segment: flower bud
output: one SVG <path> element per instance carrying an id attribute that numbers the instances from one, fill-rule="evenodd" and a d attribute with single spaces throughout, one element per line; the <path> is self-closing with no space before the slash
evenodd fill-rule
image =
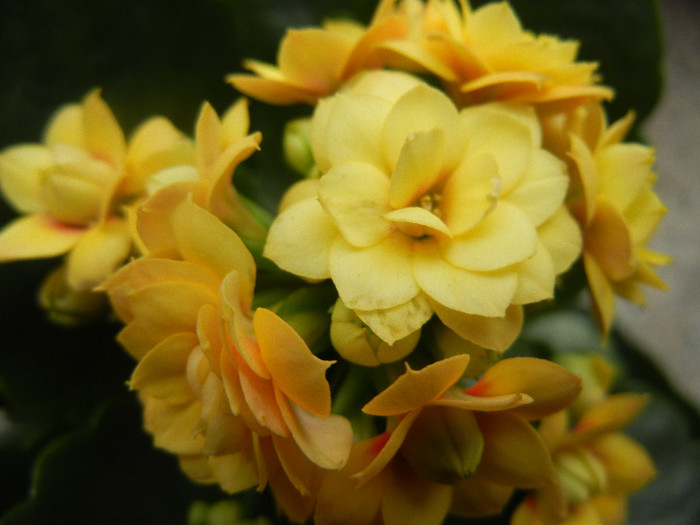
<path id="1" fill-rule="evenodd" d="M 601 461 L 590 452 L 583 449 L 558 453 L 555 458 L 555 467 L 569 502 L 580 503 L 587 501 L 596 494 L 606 489 L 607 483 L 607 476 L 605 468 Z"/>
<path id="2" fill-rule="evenodd" d="M 420 330 L 414 332 L 392 344 L 388 344 L 372 332 L 359 318 L 354 312 L 346 307 L 339 298 L 332 310 L 330 333 L 332 344 L 343 358 L 351 362 L 365 366 L 377 366 L 382 363 L 390 363 L 403 358 L 412 352 L 417 344 L 420 337 Z"/>
<path id="3" fill-rule="evenodd" d="M 285 128 L 283 138 L 283 149 L 286 162 L 297 172 L 306 177 L 312 177 L 316 167 L 311 148 L 310 133 L 311 120 L 308 118 L 301 118 L 290 121 Z"/>
<path id="4" fill-rule="evenodd" d="M 453 484 L 473 474 L 479 464 L 483 450 L 484 441 L 473 412 L 453 407 L 434 406 L 424 408 L 412 427 L 401 448 L 402 455 L 413 469 L 421 475 L 437 483 Z"/>
<path id="5" fill-rule="evenodd" d="M 70 286 L 66 279 L 66 270 L 64 265 L 50 274 L 44 281 L 39 292 L 39 301 L 53 323 L 64 325 L 78 325 L 93 321 L 106 311 L 108 302 L 105 294 L 100 292 L 94 292 L 90 290 L 77 290 Z"/>

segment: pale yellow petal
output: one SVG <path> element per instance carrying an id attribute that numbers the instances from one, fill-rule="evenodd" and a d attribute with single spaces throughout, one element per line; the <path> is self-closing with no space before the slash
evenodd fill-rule
<path id="1" fill-rule="evenodd" d="M 426 236 L 432 236 L 441 234 L 452 238 L 452 233 L 446 224 L 436 215 L 432 212 L 420 206 L 412 206 L 391 211 L 385 214 L 383 218 L 407 235 L 416 239 L 420 239 Z"/>
<path id="2" fill-rule="evenodd" d="M 430 302 L 425 294 L 419 293 L 408 301 L 393 307 L 369 311 L 361 310 L 355 310 L 355 314 L 371 329 L 373 333 L 385 342 L 391 345 L 417 332 L 432 317 L 433 311 Z"/>
<path id="3" fill-rule="evenodd" d="M 126 161 L 126 140 L 122 129 L 108 105 L 102 100 L 99 90 L 93 90 L 85 99 L 83 103 L 83 121 L 86 145 L 89 152 L 99 158 L 106 160 L 114 166 L 121 167 Z"/>
<path id="4" fill-rule="evenodd" d="M 330 249 L 330 273 L 341 298 L 348 308 L 355 310 L 374 310 L 394 307 L 410 300 L 418 294 L 419 289 L 414 277 L 411 261 L 412 241 L 401 235 L 392 235 L 376 245 L 362 249 L 355 248 L 338 236 Z"/>
<path id="5" fill-rule="evenodd" d="M 230 145 L 248 135 L 250 123 L 247 98 L 240 98 L 226 110 L 221 118 L 221 142 L 225 145 Z"/>
<path id="6" fill-rule="evenodd" d="M 89 289 L 101 284 L 125 262 L 130 253 L 132 244 L 128 223 L 120 219 L 113 219 L 87 231 L 80 239 L 69 254 L 67 264 L 67 278 L 70 285 L 78 290 Z"/>
<path id="7" fill-rule="evenodd" d="M 320 179 L 318 187 L 319 202 L 331 218 L 346 241 L 354 247 L 363 248 L 374 245 L 386 238 L 393 230 L 393 225 L 382 217 L 390 209 L 388 204 L 390 183 L 385 174 L 370 164 L 359 162 L 349 162 L 332 168 Z"/>
<path id="8" fill-rule="evenodd" d="M 567 270 L 580 255 L 583 243 L 580 229 L 577 223 L 565 207 L 561 206 L 549 219 L 539 226 L 537 231 L 540 242 L 545 246 L 552 260 L 554 273 L 558 275 Z"/>
<path id="9" fill-rule="evenodd" d="M 430 298 L 448 308 L 466 313 L 491 317 L 503 317 L 517 287 L 517 275 L 511 271 L 493 272 L 477 272 L 461 269 L 443 259 L 436 246 L 426 242 L 414 244 L 413 263 L 415 277 L 421 288 Z"/>
<path id="10" fill-rule="evenodd" d="M 85 137 L 83 123 L 83 107 L 79 104 L 70 104 L 60 107 L 48 125 L 44 137 L 44 141 L 48 146 L 65 145 L 69 145 L 81 148 L 85 148 Z"/>
<path id="11" fill-rule="evenodd" d="M 504 201 L 500 201 L 492 212 L 476 227 L 444 244 L 444 256 L 452 264 L 463 269 L 479 271 L 488 271 L 497 270 L 525 260 L 535 254 L 537 247 L 537 232 L 525 213 L 517 207 Z"/>
<path id="12" fill-rule="evenodd" d="M 0 261 L 5 262 L 15 260 L 53 257 L 67 252 L 74 247 L 85 232 L 85 228 L 73 227 L 59 223 L 47 214 L 35 214 L 18 218 L 6 225 L 0 233 Z"/>
<path id="13" fill-rule="evenodd" d="M 518 277 L 518 286 L 513 296 L 512 301 L 513 304 L 527 304 L 550 299 L 554 296 L 555 284 L 555 277 L 554 264 L 548 251 L 538 239 L 536 252 L 531 257 L 517 265 Z"/>
<path id="14" fill-rule="evenodd" d="M 26 144 L 8 148 L 0 154 L 0 188 L 5 199 L 17 210 L 24 213 L 34 213 L 43 211 L 44 206 L 42 200 L 42 184 L 44 180 L 44 176 L 53 164 L 53 159 L 49 149 L 42 145 Z"/>

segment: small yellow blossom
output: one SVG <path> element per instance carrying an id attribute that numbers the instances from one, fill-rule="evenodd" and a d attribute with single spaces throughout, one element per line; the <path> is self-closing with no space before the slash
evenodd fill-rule
<path id="1" fill-rule="evenodd" d="M 448 512 L 468 516 L 486 515 L 499 512 L 510 496 L 514 487 L 537 487 L 553 480 L 554 470 L 546 446 L 528 420 L 542 417 L 568 405 L 578 394 L 580 382 L 572 373 L 550 362 L 529 358 L 506 359 L 495 365 L 472 387 L 465 389 L 456 385 L 465 372 L 470 358 L 464 354 L 435 362 L 416 372 L 410 368 L 391 385 L 365 405 L 363 412 L 388 419 L 388 431 L 373 438 L 355 443 L 348 463 L 342 470 L 327 473 L 320 490 L 315 519 L 318 525 L 343 522 L 353 525 L 380 523 L 394 525 L 407 523 L 440 524 Z"/>
<path id="2" fill-rule="evenodd" d="M 580 232 L 563 204 L 568 184 L 564 164 L 542 148 L 539 124 L 531 107 L 509 104 L 488 104 L 458 111 L 448 97 L 412 76 L 395 72 L 370 72 L 360 77 L 350 89 L 320 102 L 313 116 L 311 134 L 314 157 L 322 175 L 292 187 L 270 229 L 264 254 L 284 269 L 310 280 L 332 279 L 343 302 L 378 336 L 390 345 L 416 331 L 436 312 L 443 322 L 466 339 L 480 334 L 478 344 L 490 344 L 501 352 L 513 341 L 483 335 L 521 316 L 521 305 L 552 298 L 556 276 L 567 268 L 580 252 Z"/>
<path id="3" fill-rule="evenodd" d="M 48 126 L 43 144 L 27 144 L 10 147 L 0 155 L 0 187 L 8 200 L 23 216 L 13 221 L 0 232 L 0 262 L 25 259 L 52 257 L 67 254 L 66 281 L 76 291 L 88 290 L 101 283 L 122 264 L 132 250 L 131 236 L 121 206 L 142 194 L 148 175 L 167 167 L 193 161 L 191 144 L 169 121 L 160 117 L 151 118 L 139 127 L 128 142 L 110 109 L 96 90 L 89 93 L 81 104 L 68 105 L 57 113 Z"/>
<path id="4" fill-rule="evenodd" d="M 538 103 L 577 99 L 610 99 L 613 93 L 609 88 L 597 85 L 596 63 L 576 62 L 578 43 L 574 41 L 563 41 L 551 35 L 535 35 L 523 29 L 511 6 L 506 2 L 489 3 L 473 10 L 466 0 L 457 3 L 453 0 L 428 0 L 417 22 L 414 20 L 409 38 L 382 43 L 382 49 L 435 75 L 443 81 L 446 91 L 461 105 L 497 100 L 507 100 L 528 103 Z M 402 3 L 417 3 L 406 0 Z"/>
<path id="5" fill-rule="evenodd" d="M 608 126 L 600 105 L 590 105 L 580 108 L 566 119 L 564 126 L 555 126 L 549 133 L 568 134 L 570 139 L 569 155 L 572 161 L 573 189 L 569 207 L 583 228 L 584 246 L 583 261 L 593 299 L 594 310 L 601 330 L 607 334 L 613 321 L 615 310 L 614 296 L 617 295 L 642 306 L 646 302 L 640 284 L 665 290 L 665 286 L 652 267 L 668 264 L 671 258 L 646 248 L 649 241 L 666 211 L 653 189 L 656 177 L 652 170 L 654 160 L 653 149 L 642 144 L 622 142 L 632 123 L 632 114 Z M 559 117 L 551 114 L 547 119 L 555 123 Z"/>
<path id="6" fill-rule="evenodd" d="M 137 225 L 144 228 L 159 226 L 173 236 L 168 251 L 155 250 L 145 242 L 150 255 L 129 263 L 104 284 L 116 313 L 127 324 L 117 339 L 139 361 L 131 380 L 131 387 L 139 392 L 144 404 L 145 426 L 154 436 L 156 445 L 178 455 L 184 470 L 196 481 L 216 482 L 229 493 L 269 484 L 290 514 L 308 512 L 320 469 L 339 469 L 346 461 L 353 438 L 350 423 L 341 416 L 331 415 L 330 388 L 324 374 L 331 362 L 314 357 L 300 336 L 271 310 L 251 308 L 256 271 L 252 256 L 235 233 L 189 198 L 142 217 Z M 300 500 L 306 510 L 297 509 Z"/>
<path id="7" fill-rule="evenodd" d="M 516 509 L 511 520 L 511 525 L 561 525 L 592 524 L 623 525 L 626 520 L 628 495 L 642 488 L 655 476 L 655 469 L 652 461 L 645 449 L 620 431 L 646 407 L 647 397 L 641 394 L 621 393 L 598 399 L 597 395 L 582 397 L 593 401 L 586 406 L 577 406 L 580 415 L 569 409 L 558 412 L 542 419 L 539 429 L 551 452 L 560 485 L 549 484 L 528 495 Z M 588 384 L 585 388 L 597 388 L 596 384 Z M 562 507 L 563 513 L 557 511 L 556 507 Z M 609 374 L 605 373 L 605 383 Z"/>
<path id="8" fill-rule="evenodd" d="M 407 34 L 408 25 L 405 16 L 393 10 L 394 0 L 383 0 L 379 5 L 368 28 L 352 21 L 327 21 L 322 28 L 307 28 L 288 31 L 280 45 L 276 66 L 249 59 L 243 65 L 255 74 L 231 74 L 226 79 L 244 94 L 272 104 L 316 103 L 318 99 L 331 94 L 362 69 L 373 69 L 383 65 L 378 50 L 379 45 L 384 41 L 403 38 Z"/>

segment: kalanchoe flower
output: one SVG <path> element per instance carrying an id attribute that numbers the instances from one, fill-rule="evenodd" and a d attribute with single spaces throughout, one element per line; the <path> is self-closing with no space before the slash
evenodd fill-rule
<path id="1" fill-rule="evenodd" d="M 567 409 L 543 418 L 539 430 L 551 452 L 559 481 L 559 485 L 549 484 L 528 495 L 516 509 L 511 520 L 511 525 L 573 525 L 581 523 L 603 523 L 607 525 L 623 525 L 626 520 L 628 495 L 644 487 L 655 475 L 655 469 L 652 461 L 645 449 L 620 431 L 644 409 L 648 400 L 644 394 L 620 393 L 598 400 L 596 395 L 584 395 L 583 399 L 595 400 L 587 406 L 576 406 L 578 413 Z M 558 516 L 552 506 L 563 506 L 565 513 Z M 597 389 L 598 385 L 593 381 L 587 383 L 586 388 Z M 603 375 L 607 384 L 609 373 Z"/>
<path id="2" fill-rule="evenodd" d="M 394 72 L 371 72 L 359 78 L 350 89 L 320 102 L 314 114 L 311 133 L 314 157 L 323 176 L 294 186 L 283 200 L 280 213 L 271 226 L 264 254 L 284 269 L 310 280 L 332 278 L 342 300 L 375 334 L 390 345 L 418 330 L 434 313 L 461 336 L 503 352 L 519 332 L 511 330 L 497 338 L 501 325 L 521 318 L 521 305 L 552 298 L 556 278 L 579 255 L 581 234 L 563 204 L 568 182 L 563 163 L 541 148 L 540 127 L 531 108 L 509 104 L 483 105 L 459 111 L 445 95 L 412 76 Z"/>
<path id="3" fill-rule="evenodd" d="M 615 294 L 642 306 L 645 302 L 641 284 L 665 290 L 665 286 L 652 267 L 670 263 L 669 256 L 650 250 L 647 246 L 666 210 L 653 189 L 656 177 L 652 170 L 654 159 L 652 148 L 636 143 L 622 142 L 633 121 L 632 114 L 608 126 L 602 108 L 598 105 L 587 105 L 566 116 L 555 113 L 544 116 L 548 136 L 568 137 L 573 183 L 569 206 L 582 227 L 584 242 L 583 261 L 591 292 L 597 321 L 604 334 L 609 332 L 615 313 Z"/>
<path id="4" fill-rule="evenodd" d="M 137 129 L 128 142 L 110 109 L 96 90 L 89 93 L 81 104 L 67 105 L 55 115 L 47 128 L 43 144 L 27 144 L 10 147 L 0 155 L 0 187 L 8 200 L 23 216 L 11 222 L 0 234 L 0 262 L 67 255 L 66 278 L 68 285 L 78 291 L 88 290 L 101 283 L 122 264 L 132 250 L 131 235 L 121 206 L 142 195 L 149 175 L 167 167 L 194 162 L 191 143 L 166 119 L 157 117 L 148 120 Z"/>
<path id="5" fill-rule="evenodd" d="M 471 387 L 466 389 L 457 385 L 467 366 L 470 357 L 458 354 L 415 371 L 410 368 L 391 385 L 365 405 L 364 412 L 388 419 L 387 431 L 373 438 L 355 443 L 348 463 L 342 470 L 326 474 L 321 487 L 315 517 L 317 525 L 343 522 L 353 525 L 380 523 L 394 525 L 413 522 L 439 525 L 449 511 L 466 517 L 498 513 L 516 487 L 535 487 L 554 482 L 554 469 L 545 445 L 528 421 L 555 412 L 573 401 L 580 390 L 580 382 L 574 374 L 551 362 L 529 358 L 506 359 L 495 365 Z"/>
<path id="6" fill-rule="evenodd" d="M 322 28 L 307 28 L 288 31 L 280 45 L 276 66 L 253 60 L 244 61 L 244 66 L 255 74 L 231 74 L 226 79 L 244 94 L 272 104 L 316 103 L 319 99 L 333 93 L 359 71 L 377 68 L 383 65 L 379 51 L 381 42 L 406 37 L 409 23 L 403 13 L 396 12 L 393 5 L 396 0 L 383 0 L 379 5 L 368 27 L 349 21 L 327 21 Z"/>
<path id="7" fill-rule="evenodd" d="M 256 269 L 251 255 L 235 233 L 189 198 L 160 209 L 160 216 L 151 211 L 136 217 L 136 229 L 162 227 L 168 246 L 161 243 L 150 254 L 127 265 L 104 284 L 117 314 L 127 324 L 117 339 L 139 362 L 131 379 L 131 387 L 138 391 L 144 404 L 145 427 L 154 435 L 156 445 L 178 455 L 183 468 L 194 480 L 217 483 L 230 493 L 270 484 L 284 510 L 302 522 L 311 511 L 321 469 L 337 469 L 344 465 L 353 439 L 349 422 L 340 416 L 331 415 L 330 389 L 324 373 L 331 363 L 315 357 L 298 334 L 272 311 L 260 308 L 253 312 L 252 303 Z"/>
<path id="8" fill-rule="evenodd" d="M 460 0 L 459 5 L 453 0 L 427 0 L 418 18 L 414 16 L 409 38 L 382 43 L 382 50 L 392 54 L 385 59 L 391 63 L 391 56 L 401 58 L 405 66 L 432 73 L 442 80 L 445 90 L 461 105 L 497 100 L 507 100 L 534 104 L 553 101 L 612 98 L 612 89 L 597 85 L 596 64 L 576 61 L 578 42 L 561 40 L 551 35 L 535 35 L 523 29 L 515 13 L 507 2 L 490 3 L 473 10 L 466 0 Z M 421 4 L 410 0 L 403 0 L 402 4 Z"/>

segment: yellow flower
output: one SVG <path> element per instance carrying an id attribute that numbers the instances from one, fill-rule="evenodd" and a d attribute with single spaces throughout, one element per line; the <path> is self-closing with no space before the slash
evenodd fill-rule
<path id="1" fill-rule="evenodd" d="M 385 41 L 404 37 L 408 28 L 406 17 L 394 10 L 395 0 L 382 0 L 368 28 L 352 21 L 327 21 L 322 28 L 308 28 L 288 31 L 280 45 L 276 66 L 253 60 L 244 61 L 244 66 L 255 74 L 231 74 L 226 78 L 235 88 L 247 95 L 272 104 L 315 103 L 320 98 L 331 94 L 354 75 L 364 69 L 373 69 L 382 66 L 381 57 L 378 53 L 378 46 Z"/>
<path id="2" fill-rule="evenodd" d="M 411 38 L 383 43 L 381 48 L 439 77 L 452 97 L 462 105 L 493 100 L 506 100 L 530 103 L 537 103 L 585 98 L 610 99 L 613 92 L 608 88 L 596 85 L 596 63 L 577 62 L 578 42 L 564 41 L 550 35 L 534 35 L 523 28 L 508 2 L 493 2 L 473 10 L 466 1 L 459 1 L 459 8 L 453 0 L 429 0 L 423 10 L 419 23 L 414 23 Z"/>
<path id="3" fill-rule="evenodd" d="M 528 421 L 556 411 L 570 403 L 578 393 L 581 383 L 572 373 L 550 362 L 529 358 L 506 359 L 493 366 L 476 384 L 466 390 L 456 385 L 470 361 L 467 355 L 459 355 L 436 362 L 416 372 L 410 368 L 391 385 L 365 405 L 363 412 L 388 418 L 388 431 L 373 438 L 356 443 L 347 465 L 340 471 L 327 473 L 321 487 L 315 515 L 316 524 L 344 523 L 360 525 L 380 522 L 389 525 L 408 523 L 440 524 L 448 512 L 468 516 L 486 515 L 499 512 L 515 487 L 535 487 L 550 482 L 555 473 L 545 445 Z"/>
<path id="4" fill-rule="evenodd" d="M 540 431 L 551 452 L 560 485 L 546 485 L 532 493 L 516 508 L 511 521 L 511 525 L 574 525 L 582 523 L 613 525 L 622 525 L 626 522 L 627 496 L 647 484 L 656 475 L 653 463 L 645 449 L 633 440 L 619 432 L 644 409 L 647 401 L 646 395 L 623 393 L 613 395 L 592 403 L 576 419 L 568 409 L 543 418 L 540 424 Z M 555 507 L 563 507 L 564 513 L 560 515 Z"/>
<path id="5" fill-rule="evenodd" d="M 283 200 L 280 213 L 271 226 L 264 254 L 284 269 L 310 280 L 332 279 L 342 300 L 378 337 L 390 344 L 416 331 L 436 312 L 445 324 L 467 339 L 494 330 L 508 318 L 520 318 L 521 305 L 553 297 L 555 276 L 565 270 L 580 252 L 580 232 L 563 205 L 568 183 L 563 163 L 541 148 L 539 123 L 530 107 L 508 104 L 493 104 L 458 110 L 445 95 L 406 73 L 370 72 L 359 78 L 350 89 L 320 102 L 314 114 L 311 131 L 313 154 L 323 176 L 294 185 Z M 502 352 L 513 340 L 481 337 Z"/>
<path id="6" fill-rule="evenodd" d="M 138 203 L 141 214 L 160 214 L 160 209 L 180 200 L 190 193 L 196 203 L 214 215 L 245 238 L 263 239 L 267 230 L 255 214 L 254 205 L 243 198 L 236 190 L 233 184 L 233 178 L 238 165 L 259 149 L 262 137 L 259 132 L 249 133 L 248 102 L 241 98 L 227 110 L 220 119 L 210 103 L 204 103 L 196 123 L 195 140 L 196 163 L 173 167 L 161 171 L 151 176 L 147 190 L 151 197 L 148 204 Z M 168 241 L 157 222 L 154 230 L 142 228 L 142 234 L 148 238 L 147 243 L 155 247 Z"/>
<path id="7" fill-rule="evenodd" d="M 173 239 L 167 256 L 146 256 L 129 263 L 104 284 L 117 315 L 127 324 L 117 338 L 139 362 L 131 378 L 131 387 L 139 392 L 144 404 L 145 426 L 154 436 L 156 445 L 177 454 L 186 473 L 197 481 L 217 482 L 227 492 L 236 492 L 254 486 L 261 488 L 269 483 L 292 513 L 298 500 L 308 507 L 320 469 L 339 469 L 345 462 L 353 439 L 349 421 L 330 413 L 332 397 L 324 374 L 331 362 L 314 357 L 300 336 L 277 315 L 266 309 L 251 310 L 256 271 L 253 259 L 238 236 L 215 217 L 187 198 L 160 210 L 162 215 L 148 214 L 137 223 L 144 228 L 160 225 Z"/>
<path id="8" fill-rule="evenodd" d="M 657 176 L 652 171 L 654 157 L 652 148 L 639 144 L 622 142 L 632 122 L 632 114 L 608 126 L 601 108 L 596 105 L 582 108 L 570 118 L 569 129 L 559 130 L 560 134 L 570 131 L 570 156 L 573 162 L 574 197 L 569 205 L 583 228 L 584 246 L 583 261 L 593 299 L 594 310 L 601 329 L 606 335 L 613 321 L 615 310 L 614 296 L 618 295 L 637 304 L 644 305 L 645 299 L 640 285 L 644 284 L 661 289 L 667 288 L 651 267 L 670 263 L 670 257 L 650 250 L 646 247 L 666 209 L 652 189 Z"/>
<path id="9" fill-rule="evenodd" d="M 0 262 L 25 259 L 50 257 L 67 254 L 67 283 L 78 291 L 90 289 L 105 280 L 129 255 L 132 245 L 128 226 L 120 206 L 142 193 L 148 175 L 166 167 L 192 161 L 190 144 L 167 120 L 158 117 L 148 120 L 137 129 L 128 143 L 112 112 L 96 90 L 87 95 L 82 104 L 68 105 L 59 111 L 48 126 L 43 144 L 28 144 L 11 147 L 0 154 L 0 187 L 11 204 L 24 215 L 10 223 L 0 234 Z"/>

